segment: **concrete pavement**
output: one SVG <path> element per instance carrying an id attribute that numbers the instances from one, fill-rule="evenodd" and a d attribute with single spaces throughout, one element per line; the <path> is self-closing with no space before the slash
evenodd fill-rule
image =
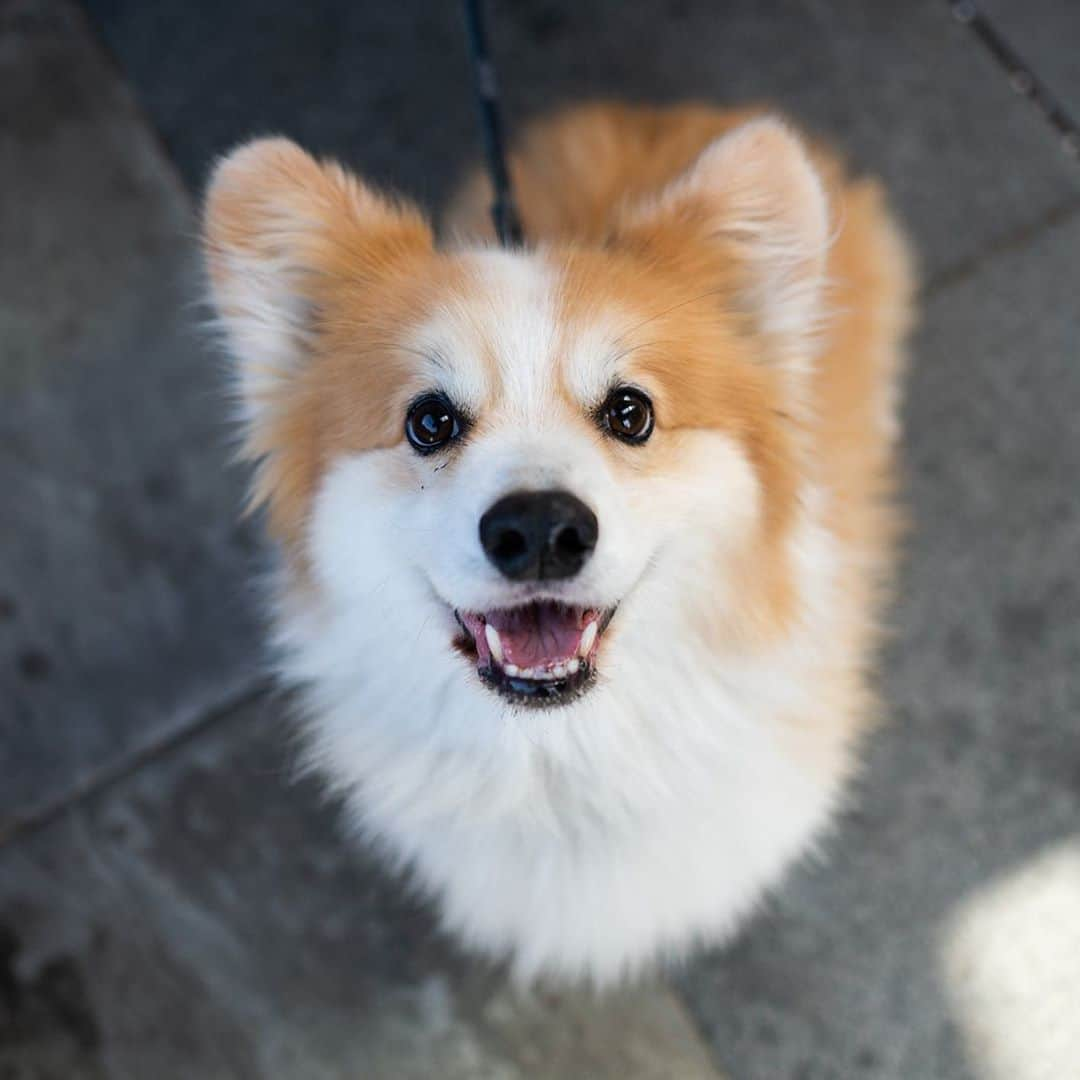
<path id="1" fill-rule="evenodd" d="M 0 1075 L 21 1079 L 592 1077 L 848 1079 L 998 1077 L 996 1061 L 1027 1076 L 1067 1077 L 1049 1039 L 1024 1039 L 1026 992 L 979 942 L 1038 919 L 1039 868 L 1080 833 L 1080 586 L 1080 426 L 1080 169 L 941 2 L 701 3 L 527 2 L 494 6 L 497 43 L 512 119 L 583 96 L 776 100 L 886 178 L 922 255 L 926 295 L 907 399 L 909 498 L 915 526 L 883 676 L 893 718 L 873 740 L 852 806 L 817 864 L 801 867 L 740 940 L 673 975 L 601 1002 L 573 992 L 519 995 L 436 933 L 423 903 L 342 840 L 334 808 L 290 772 L 285 702 L 268 693 L 259 667 L 259 611 L 243 582 L 259 562 L 258 532 L 235 521 L 243 477 L 230 469 L 216 363 L 197 328 L 192 201 L 213 155 L 253 132 L 280 130 L 430 201 L 443 197 L 476 145 L 455 5 L 120 3 L 8 0 L 0 11 L 0 484 L 4 493 L 0 575 Z M 1007 0 L 987 5 L 1043 77 L 1080 111 L 1074 14 L 1066 0 L 1038 0 L 1039 19 Z M 1024 955 L 1052 956 L 1078 938 L 1062 915 Z"/>

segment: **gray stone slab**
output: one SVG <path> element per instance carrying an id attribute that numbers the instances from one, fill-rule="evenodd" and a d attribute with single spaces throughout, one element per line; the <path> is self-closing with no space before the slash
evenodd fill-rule
<path id="1" fill-rule="evenodd" d="M 585 993 L 513 992 L 497 971 L 466 960 L 433 929 L 431 914 L 401 884 L 384 878 L 364 853 L 345 844 L 337 816 L 311 781 L 293 783 L 278 707 L 264 701 L 240 711 L 218 729 L 84 804 L 78 811 L 0 851 L 0 1076 L 73 1080 L 429 1080 L 566 1080 L 719 1080 L 677 996 L 662 985 L 647 985 L 600 1000 Z"/>
<path id="2" fill-rule="evenodd" d="M 492 5 L 492 27 L 511 124 L 555 104 L 604 95 L 654 101 L 693 97 L 722 101 L 772 99 L 849 150 L 857 163 L 885 176 L 914 232 L 930 277 L 972 259 L 1061 205 L 1080 199 L 1080 173 L 1063 159 L 1030 108 L 1019 100 L 941 0 L 892 4 L 847 0 L 769 2 L 690 0 L 629 4 L 621 0 L 550 0 Z M 446 195 L 461 168 L 479 149 L 458 4 L 437 2 L 392 4 L 322 0 L 302 5 L 281 0 L 223 5 L 212 0 L 172 0 L 142 5 L 89 0 L 88 6 L 192 186 L 201 186 L 212 156 L 251 134 L 281 130 L 320 151 L 334 153 L 379 179 L 436 203 Z"/>
<path id="3" fill-rule="evenodd" d="M 13 0 L 0 8 L 0 492 L 0 834 L 130 753 L 176 730 L 248 686 L 256 669 L 258 635 L 246 585 L 252 532 L 234 525 L 242 485 L 226 468 L 228 441 L 219 398 L 219 373 L 195 324 L 197 285 L 192 256 L 193 218 L 183 189 L 76 9 L 52 0 Z"/>
<path id="4" fill-rule="evenodd" d="M 807 1080 L 860 1077 L 952 1080 L 968 1075 L 940 982 L 944 927 L 957 905 L 996 875 L 1020 866 L 1054 843 L 1080 833 L 1080 579 L 1080 421 L 1080 309 L 1075 300 L 1080 267 L 1080 217 L 937 293 L 928 305 L 908 389 L 907 438 L 913 527 L 884 680 L 891 717 L 871 743 L 852 811 L 826 846 L 824 866 L 802 870 L 741 942 L 694 965 L 683 981 L 684 992 L 731 1075 Z"/>

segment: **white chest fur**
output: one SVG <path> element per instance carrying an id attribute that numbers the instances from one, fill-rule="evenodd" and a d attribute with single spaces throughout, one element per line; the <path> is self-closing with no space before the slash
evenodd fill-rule
<path id="1" fill-rule="evenodd" d="M 835 724 L 817 725 L 823 679 L 845 661 L 830 625 L 834 555 L 828 538 L 807 526 L 797 538 L 806 584 L 805 617 L 787 639 L 762 656 L 719 656 L 692 633 L 662 583 L 643 582 L 620 615 L 626 622 L 605 661 L 604 683 L 571 707 L 516 713 L 462 672 L 462 660 L 447 644 L 447 627 L 428 617 L 417 632 L 416 610 L 429 602 L 420 584 L 401 579 L 373 591 L 364 607 L 286 615 L 281 620 L 286 677 L 303 685 L 312 760 L 344 796 L 353 824 L 395 864 L 408 867 L 439 904 L 444 924 L 474 948 L 510 956 L 515 973 L 525 978 L 543 974 L 609 982 L 648 963 L 726 936 L 821 830 L 837 800 L 850 753 Z"/>

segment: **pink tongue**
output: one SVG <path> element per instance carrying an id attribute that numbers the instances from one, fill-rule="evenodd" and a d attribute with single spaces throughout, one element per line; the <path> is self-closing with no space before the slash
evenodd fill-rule
<path id="1" fill-rule="evenodd" d="M 498 632 L 504 655 L 504 663 L 513 664 L 521 668 L 550 666 L 571 659 L 577 652 L 588 612 L 544 603 L 507 611 L 494 611 L 486 615 L 486 621 Z M 483 638 L 482 628 L 477 641 Z M 482 655 L 488 652 L 483 648 Z"/>

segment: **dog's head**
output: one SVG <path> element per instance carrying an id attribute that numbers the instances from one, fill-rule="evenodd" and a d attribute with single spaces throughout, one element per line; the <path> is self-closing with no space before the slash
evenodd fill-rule
<path id="1" fill-rule="evenodd" d="M 206 205 L 205 242 L 214 301 L 236 368 L 249 455 L 259 462 L 255 491 L 285 552 L 295 605 L 321 613 L 334 664 L 383 685 L 386 697 L 427 681 L 476 707 L 561 706 L 656 662 L 687 664 L 672 639 L 745 633 L 781 617 L 789 598 L 784 544 L 800 495 L 799 426 L 805 408 L 803 374 L 819 317 L 827 238 L 826 196 L 799 142 L 778 122 L 761 119 L 713 143 L 686 173 L 646 202 L 620 208 L 601 246 L 438 251 L 429 227 L 414 208 L 382 196 L 336 165 L 317 162 L 286 140 L 257 141 L 232 153 L 214 174 Z"/>

